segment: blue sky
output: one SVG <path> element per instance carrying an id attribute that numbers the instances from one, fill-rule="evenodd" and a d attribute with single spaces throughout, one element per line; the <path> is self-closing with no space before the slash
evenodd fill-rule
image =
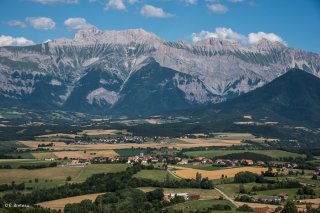
<path id="1" fill-rule="evenodd" d="M 46 40 L 64 37 L 72 38 L 77 30 L 93 25 L 103 30 L 107 29 L 116 30 L 140 28 L 153 32 L 164 39 L 171 41 L 186 40 L 190 42 L 213 36 L 223 37 L 236 40 L 243 43 L 252 44 L 262 38 L 283 42 L 289 46 L 315 52 L 320 53 L 320 1 L 316 0 L 0 0 L 0 45 L 25 45 L 33 43 L 40 43 Z"/>

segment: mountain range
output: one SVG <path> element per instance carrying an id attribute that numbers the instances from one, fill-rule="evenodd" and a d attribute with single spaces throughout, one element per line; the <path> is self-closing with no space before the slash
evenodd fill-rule
<path id="1" fill-rule="evenodd" d="M 117 31 L 103 31 L 92 27 L 78 32 L 73 39 L 62 38 L 41 44 L 23 47 L 16 47 L 10 46 L 0 47 L 0 107 L 18 106 L 45 109 L 58 109 L 102 114 L 133 115 L 144 115 L 223 102 L 261 87 L 282 75 L 292 68 L 298 68 L 320 78 L 320 55 L 298 49 L 290 48 L 279 42 L 271 42 L 264 39 L 252 46 L 245 46 L 233 41 L 225 39 L 210 38 L 191 44 L 184 41 L 176 42 L 168 42 L 153 34 L 140 29 Z"/>
<path id="2" fill-rule="evenodd" d="M 234 120 L 243 118 L 244 116 L 247 117 L 247 121 L 259 121 L 263 120 L 268 121 L 279 121 L 285 123 L 293 123 L 303 125 L 319 127 L 320 125 L 320 78 L 317 77 L 300 69 L 291 69 L 286 73 L 269 83 L 259 88 L 231 100 L 222 103 L 185 110 L 177 114 L 190 115 L 201 120 L 222 120 L 229 119 Z"/>

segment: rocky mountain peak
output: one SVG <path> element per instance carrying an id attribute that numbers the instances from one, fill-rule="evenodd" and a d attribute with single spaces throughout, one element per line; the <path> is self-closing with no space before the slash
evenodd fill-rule
<path id="1" fill-rule="evenodd" d="M 271 41 L 266 39 L 262 39 L 252 47 L 255 49 L 260 50 L 280 49 L 288 48 L 283 43 L 276 41 Z"/>
<path id="2" fill-rule="evenodd" d="M 237 42 L 228 39 L 218 38 L 206 38 L 208 39 L 201 40 L 195 43 L 194 47 L 210 47 L 210 49 L 213 49 L 218 51 L 221 50 L 231 50 L 245 48 Z"/>
<path id="3" fill-rule="evenodd" d="M 98 36 L 98 35 L 102 33 L 102 31 L 100 31 L 97 27 L 93 26 L 86 28 L 77 32 L 75 35 L 74 40 L 79 41 L 87 41 L 93 38 Z"/>

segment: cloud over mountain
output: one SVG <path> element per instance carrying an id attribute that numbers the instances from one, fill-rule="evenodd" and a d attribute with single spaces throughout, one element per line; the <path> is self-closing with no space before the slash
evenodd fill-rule
<path id="1" fill-rule="evenodd" d="M 216 38 L 225 39 L 237 42 L 242 44 L 243 45 L 252 45 L 258 43 L 260 40 L 265 39 L 272 42 L 279 42 L 285 45 L 286 45 L 286 42 L 279 36 L 273 33 L 258 32 L 256 33 L 249 33 L 248 35 L 244 35 L 236 32 L 231 29 L 232 28 L 218 27 L 220 28 L 216 28 L 213 32 L 207 31 L 201 31 L 197 33 L 192 33 L 191 38 L 193 42 L 194 43 L 199 42 L 198 41 L 210 38 Z"/>
<path id="2" fill-rule="evenodd" d="M 78 18 L 80 17 L 76 18 L 69 18 L 64 21 L 64 23 L 65 27 L 69 30 L 76 31 L 80 30 L 85 29 L 92 26 L 91 24 L 87 23 L 86 19 L 82 18 Z"/>
<path id="3" fill-rule="evenodd" d="M 29 40 L 23 37 L 15 37 L 3 35 L 1 35 L 0 38 L 0 46 L 26 46 L 36 44 L 31 40 Z"/>

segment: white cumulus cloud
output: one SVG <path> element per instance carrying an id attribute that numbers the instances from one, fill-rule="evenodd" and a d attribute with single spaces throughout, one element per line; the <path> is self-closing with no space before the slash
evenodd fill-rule
<path id="1" fill-rule="evenodd" d="M 22 22 L 24 21 L 16 20 L 11 20 L 5 23 L 9 26 L 12 26 L 16 27 L 17 26 L 22 28 L 26 28 L 27 27 L 26 23 Z"/>
<path id="2" fill-rule="evenodd" d="M 166 12 L 161 8 L 155 7 L 151 5 L 145 5 L 141 8 L 140 13 L 141 15 L 147 18 L 168 18 L 174 16 L 171 14 Z"/>
<path id="3" fill-rule="evenodd" d="M 279 42 L 285 45 L 286 45 L 286 42 L 279 36 L 273 33 L 257 32 L 259 33 L 250 33 L 246 35 L 241 34 L 234 31 L 230 28 L 218 27 L 220 28 L 216 28 L 213 32 L 207 31 L 201 31 L 197 33 L 192 33 L 191 38 L 194 43 L 205 39 L 212 38 L 226 39 L 228 40 L 237 42 L 243 45 L 253 45 L 259 42 L 260 40 L 265 39 L 272 42 Z"/>
<path id="4" fill-rule="evenodd" d="M 122 11 L 126 10 L 126 7 L 123 1 L 124 0 L 108 0 L 108 2 L 106 4 L 104 9 L 107 10 L 122 10 Z"/>
<path id="5" fill-rule="evenodd" d="M 209 38 L 215 38 L 226 39 L 236 41 L 242 43 L 246 43 L 247 38 L 243 35 L 235 32 L 231 29 L 229 28 L 218 27 L 220 28 L 216 28 L 214 32 L 204 31 L 202 31 L 198 33 L 193 33 L 191 36 L 193 42 L 195 43 L 195 42 Z"/>
<path id="6" fill-rule="evenodd" d="M 94 25 L 92 25 L 88 23 L 87 23 L 86 19 L 82 18 L 69 18 L 65 20 L 64 23 L 65 26 L 68 30 L 77 31 L 93 26 Z"/>
<path id="7" fill-rule="evenodd" d="M 80 1 L 76 0 L 32 0 L 35 2 L 43 4 L 56 4 L 60 3 L 71 4 L 76 4 Z"/>
<path id="8" fill-rule="evenodd" d="M 26 19 L 27 23 L 29 23 L 34 29 L 43 30 L 50 30 L 54 28 L 56 24 L 51 18 L 45 17 L 27 17 Z"/>
<path id="9" fill-rule="evenodd" d="M 252 33 L 248 34 L 248 40 L 250 44 L 255 44 L 259 42 L 260 40 L 264 39 L 268 40 L 272 42 L 279 42 L 285 44 L 287 43 L 279 36 L 273 33 L 257 32 L 259 33 Z"/>
<path id="10" fill-rule="evenodd" d="M 228 8 L 227 6 L 220 4 L 210 4 L 212 5 L 207 5 L 208 9 L 212 12 L 218 14 L 222 14 L 227 13 L 229 9 Z"/>
<path id="11" fill-rule="evenodd" d="M 34 45 L 35 43 L 31 40 L 29 40 L 23 37 L 14 37 L 10 36 L 2 35 L 0 37 L 0 46 L 23 46 Z"/>

